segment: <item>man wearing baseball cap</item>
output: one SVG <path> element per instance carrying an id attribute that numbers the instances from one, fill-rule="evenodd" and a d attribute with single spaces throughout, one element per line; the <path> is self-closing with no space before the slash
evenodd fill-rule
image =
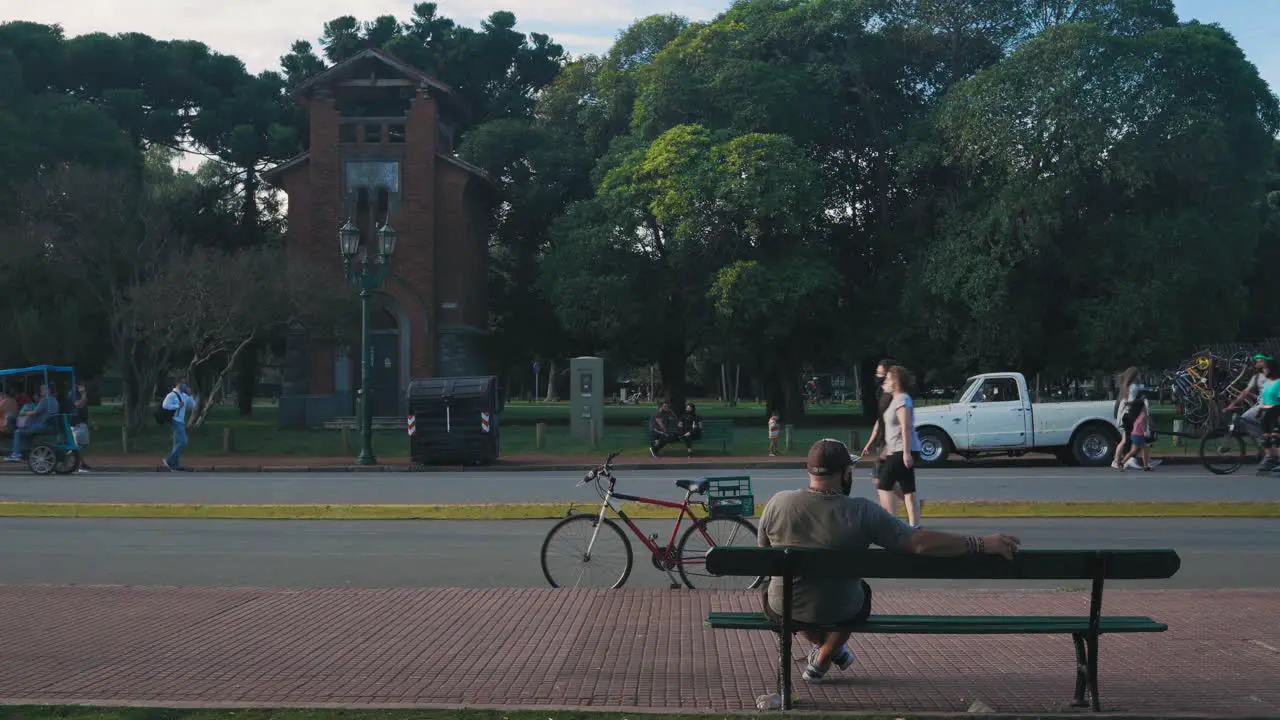
<path id="1" fill-rule="evenodd" d="M 1020 543 L 1017 538 L 999 533 L 981 537 L 968 537 L 938 531 L 914 529 L 865 497 L 849 497 L 854 461 L 846 444 L 837 440 L 823 438 L 810 447 L 807 460 L 808 484 L 805 488 L 777 493 L 768 503 L 759 522 L 758 543 L 765 546 L 859 550 L 874 545 L 896 552 L 937 556 L 956 556 L 974 553 L 997 554 L 1010 559 Z M 872 592 L 870 586 L 860 578 L 812 579 L 796 578 L 793 585 L 792 618 L 803 624 L 842 624 L 860 622 L 870 616 Z M 806 681 L 822 682 L 834 662 L 843 671 L 851 666 L 855 657 L 846 644 L 851 634 L 801 631 L 814 646 L 803 676 Z M 782 620 L 775 609 L 782 606 L 782 578 L 770 578 L 764 590 L 764 611 L 774 622 Z"/>

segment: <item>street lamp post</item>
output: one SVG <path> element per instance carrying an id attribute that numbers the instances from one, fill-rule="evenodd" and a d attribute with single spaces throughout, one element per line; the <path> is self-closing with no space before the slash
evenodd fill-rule
<path id="1" fill-rule="evenodd" d="M 349 220 L 339 229 L 339 247 L 343 260 L 347 280 L 358 292 L 361 304 L 361 359 L 360 412 L 359 424 L 361 440 L 359 453 L 355 461 L 357 465 L 376 465 L 377 460 L 372 447 L 372 431 L 373 419 L 369 388 L 371 380 L 372 367 L 370 327 L 370 301 L 373 291 L 381 287 L 388 277 L 390 260 L 395 248 L 397 237 L 396 232 L 386 222 L 377 232 L 378 246 L 376 257 L 371 257 L 367 250 L 360 250 L 360 232 L 358 227 Z M 358 263 L 353 261 L 359 253 Z"/>

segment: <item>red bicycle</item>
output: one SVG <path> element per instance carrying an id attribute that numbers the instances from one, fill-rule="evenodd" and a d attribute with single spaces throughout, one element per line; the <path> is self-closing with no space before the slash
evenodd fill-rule
<path id="1" fill-rule="evenodd" d="M 694 577 L 698 578 L 697 588 L 741 588 L 743 578 L 713 575 L 705 570 L 705 554 L 713 547 L 736 545 L 756 546 L 757 528 L 747 519 L 755 512 L 749 477 L 700 478 L 692 480 L 677 480 L 675 484 L 686 492 L 683 502 L 679 503 L 616 493 L 612 463 L 619 453 L 612 453 L 602 465 L 591 469 L 578 486 L 594 483 L 602 502 L 597 514 L 572 514 L 551 528 L 542 545 L 541 562 L 544 575 L 552 587 L 593 587 L 620 588 L 627 582 L 633 566 L 632 545 L 618 523 L 605 515 L 611 508 L 649 551 L 654 567 L 668 574 L 673 589 L 680 587 L 676 573 L 687 587 L 695 589 Z M 657 533 L 647 537 L 619 505 L 620 500 L 680 510 L 667 544 L 661 545 Z M 692 521 L 676 545 L 676 539 L 686 516 Z M 694 505 L 707 510 L 707 516 L 700 518 L 691 511 Z M 757 577 L 749 581 L 748 588 L 758 587 L 765 578 Z M 699 495 L 706 499 L 694 500 Z"/>

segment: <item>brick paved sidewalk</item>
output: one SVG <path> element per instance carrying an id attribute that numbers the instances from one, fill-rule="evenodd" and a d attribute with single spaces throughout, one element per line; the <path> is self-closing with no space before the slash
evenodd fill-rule
<path id="1" fill-rule="evenodd" d="M 701 623 L 708 609 L 754 609 L 758 596 L 747 592 L 491 590 L 285 590 L 0 586 L 0 702 L 162 704 L 271 704 L 543 706 L 700 711 L 751 710 L 754 696 L 771 689 L 776 653 L 769 633 L 707 630 Z M 1111 614 L 1148 614 L 1171 625 L 1168 633 L 1102 638 L 1100 684 L 1104 710 L 1138 714 L 1275 715 L 1280 709 L 1280 590 L 1250 591 L 1111 591 L 1104 608 Z M 1068 637 L 861 636 L 856 639 L 856 675 L 837 673 L 838 682 L 813 688 L 797 680 L 801 708 L 826 710 L 963 711 L 976 699 L 1005 714 L 1066 710 L 1074 684 L 1073 652 Z M 1088 604 L 1083 593 L 888 590 L 876 594 L 877 607 L 904 613 L 1080 613 Z"/>

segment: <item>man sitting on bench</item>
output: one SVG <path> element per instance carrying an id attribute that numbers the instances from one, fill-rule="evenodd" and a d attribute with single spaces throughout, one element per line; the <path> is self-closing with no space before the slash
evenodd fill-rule
<path id="1" fill-rule="evenodd" d="M 779 492 L 769 501 L 761 517 L 758 538 L 759 546 L 862 550 L 873 544 L 888 550 L 932 556 L 957 556 L 969 553 L 985 553 L 1011 558 L 1019 546 L 1018 538 L 999 533 L 978 537 L 912 528 L 875 503 L 861 497 L 849 497 L 854 463 L 847 446 L 838 440 L 824 439 L 811 446 L 807 462 L 809 481 L 806 489 Z M 813 579 L 798 578 L 794 581 L 792 616 L 798 623 L 818 625 L 851 624 L 864 620 L 871 614 L 871 588 L 864 580 L 855 578 Z M 807 681 L 821 683 L 833 663 L 844 671 L 854 663 L 854 655 L 847 646 L 849 633 L 800 631 L 813 645 L 803 677 Z M 764 612 L 776 623 L 780 623 L 783 594 L 782 578 L 770 578 L 764 590 Z"/>

